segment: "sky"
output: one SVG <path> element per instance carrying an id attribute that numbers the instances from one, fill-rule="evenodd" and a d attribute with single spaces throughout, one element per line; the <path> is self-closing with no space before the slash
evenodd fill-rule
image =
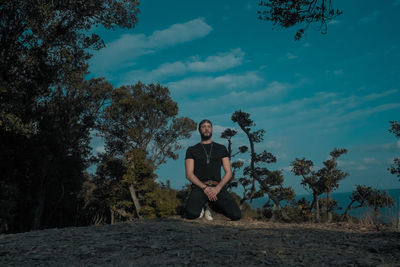
<path id="1" fill-rule="evenodd" d="M 290 164 L 297 158 L 306 158 L 314 162 L 315 170 L 321 168 L 334 148 L 346 148 L 348 153 L 339 158 L 338 167 L 350 175 L 340 182 L 337 192 L 353 191 L 358 183 L 381 189 L 400 188 L 400 181 L 387 170 L 395 157 L 400 157 L 400 140 L 388 132 L 390 125 L 389 121 L 400 120 L 400 36 L 398 28 L 400 24 L 400 0 L 356 0 L 352 1 L 334 0 L 333 7 L 341 9 L 344 13 L 328 23 L 328 34 L 320 34 L 319 25 L 310 25 L 301 41 L 294 41 L 294 35 L 301 26 L 285 29 L 257 19 L 258 0 L 222 0 L 187 1 L 179 0 L 161 1 L 147 0 L 140 3 L 139 22 L 134 29 L 94 30 L 105 40 L 106 48 L 96 52 L 90 62 L 90 76 L 104 77 L 115 86 L 135 84 L 139 81 L 146 83 L 158 83 L 170 89 L 172 99 L 178 103 L 179 117 L 186 116 L 198 122 L 205 118 L 213 122 L 213 141 L 227 145 L 226 140 L 220 138 L 221 132 L 227 128 L 238 129 L 239 133 L 233 138 L 234 153 L 239 146 L 248 144 L 244 134 L 231 120 L 232 113 L 238 109 L 250 114 L 255 124 L 254 130 L 265 129 L 264 142 L 257 144 L 256 152 L 269 151 L 277 157 L 277 162 L 266 166 L 271 170 L 282 170 L 285 178 L 284 184 L 293 188 L 297 194 L 307 193 L 300 184 L 301 178 L 290 173 Z M 156 171 L 159 181 L 164 183 L 169 179 L 173 188 L 179 189 L 187 183 L 184 171 L 184 158 L 186 148 L 201 141 L 198 132 L 193 132 L 192 138 L 182 141 L 183 148 L 177 161 L 170 160 Z M 92 144 L 95 152 L 104 150 L 102 140 L 95 139 Z M 249 160 L 244 155 L 233 159 Z"/>

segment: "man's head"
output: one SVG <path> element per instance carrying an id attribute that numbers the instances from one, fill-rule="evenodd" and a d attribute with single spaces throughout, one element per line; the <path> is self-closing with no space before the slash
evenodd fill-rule
<path id="1" fill-rule="evenodd" d="M 201 136 L 202 141 L 204 141 L 209 140 L 212 136 L 212 122 L 207 119 L 203 119 L 199 124 L 198 129 Z"/>

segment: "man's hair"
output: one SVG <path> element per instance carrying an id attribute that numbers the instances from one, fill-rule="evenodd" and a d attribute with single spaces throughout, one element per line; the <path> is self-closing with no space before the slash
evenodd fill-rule
<path id="1" fill-rule="evenodd" d="M 206 119 L 205 119 L 201 121 L 198 126 L 198 131 L 200 132 L 201 125 L 205 123 L 207 123 L 211 124 L 212 127 L 212 124 L 210 120 Z"/>

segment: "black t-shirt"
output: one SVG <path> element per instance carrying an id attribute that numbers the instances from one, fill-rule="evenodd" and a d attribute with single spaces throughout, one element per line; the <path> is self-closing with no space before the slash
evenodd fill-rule
<path id="1" fill-rule="evenodd" d="M 202 181 L 213 180 L 219 182 L 221 179 L 221 174 L 222 158 L 229 157 L 228 151 L 225 146 L 214 142 L 210 144 L 203 144 L 199 143 L 195 145 L 188 148 L 186 152 L 186 156 L 185 159 L 194 159 L 194 175 Z M 207 165 L 207 154 L 210 161 Z"/>

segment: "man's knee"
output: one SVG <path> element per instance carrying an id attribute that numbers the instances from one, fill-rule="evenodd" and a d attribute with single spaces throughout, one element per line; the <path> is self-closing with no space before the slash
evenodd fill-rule
<path id="1" fill-rule="evenodd" d="M 228 217 L 229 218 L 233 221 L 236 221 L 241 219 L 242 217 L 240 209 L 236 210 L 231 212 L 229 212 Z"/>
<path id="2" fill-rule="evenodd" d="M 198 211 L 197 211 L 192 208 L 188 207 L 186 207 L 185 210 L 185 217 L 188 219 L 194 219 L 199 218 L 201 211 L 202 210 Z"/>

